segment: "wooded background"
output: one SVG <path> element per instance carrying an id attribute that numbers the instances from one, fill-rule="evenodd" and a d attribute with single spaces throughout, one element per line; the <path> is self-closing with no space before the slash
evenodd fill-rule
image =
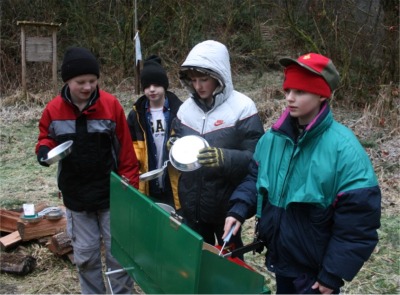
<path id="1" fill-rule="evenodd" d="M 1 0 L 1 35 L 0 92 L 3 97 L 21 88 L 21 57 L 20 30 L 16 21 L 28 21 L 61 23 L 57 36 L 58 55 L 58 69 L 61 65 L 64 49 L 71 45 L 87 47 L 100 59 L 103 82 L 110 85 L 117 84 L 129 77 L 134 77 L 135 51 L 133 38 L 137 27 L 140 35 L 143 59 L 152 54 L 161 55 L 173 86 L 178 84 L 177 70 L 190 50 L 197 43 L 207 39 L 214 39 L 226 44 L 230 52 L 234 74 L 252 71 L 264 72 L 279 69 L 278 59 L 283 56 L 296 56 L 311 51 L 327 55 L 333 60 L 341 75 L 341 85 L 336 94 L 337 99 L 346 99 L 356 105 L 374 102 L 382 85 L 399 85 L 399 2 L 395 0 L 275 0 L 227 0 L 223 1 L 207 0 L 199 1 L 182 0 Z M 28 89 L 38 92 L 51 88 L 51 64 L 29 62 L 28 67 Z M 34 29 L 29 35 L 41 36 L 50 34 L 43 29 Z"/>

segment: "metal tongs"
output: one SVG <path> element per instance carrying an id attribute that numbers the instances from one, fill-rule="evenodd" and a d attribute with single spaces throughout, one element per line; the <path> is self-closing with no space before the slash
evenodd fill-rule
<path id="1" fill-rule="evenodd" d="M 228 233 L 228 235 L 224 238 L 223 242 L 224 241 L 223 245 L 219 253 L 219 255 L 220 257 L 225 247 L 227 242 L 229 242 L 229 240 L 230 240 L 234 230 L 236 228 L 237 224 L 234 225 L 236 226 L 232 226 Z"/>
<path id="2" fill-rule="evenodd" d="M 251 251 L 255 251 L 261 253 L 261 252 L 263 249 L 264 242 L 260 240 L 256 241 L 255 241 L 252 243 L 239 248 L 235 249 L 230 252 L 223 255 L 223 257 L 229 257 L 234 258 Z"/>
<path id="3" fill-rule="evenodd" d="M 255 225 L 254 236 L 253 242 L 249 244 L 233 250 L 228 253 L 224 254 L 223 257 L 229 257 L 234 258 L 244 254 L 248 252 L 253 251 L 253 256 L 256 252 L 260 253 L 263 251 L 264 247 L 264 243 L 259 237 L 259 229 L 258 225 L 259 219 L 257 216 Z M 229 238 L 231 237 L 228 234 Z"/>

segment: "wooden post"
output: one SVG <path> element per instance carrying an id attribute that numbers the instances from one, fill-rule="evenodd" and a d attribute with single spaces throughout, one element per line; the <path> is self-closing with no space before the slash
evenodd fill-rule
<path id="1" fill-rule="evenodd" d="M 57 29 L 53 28 L 52 33 L 52 45 L 53 49 L 52 51 L 53 55 L 52 62 L 52 69 L 53 85 L 53 89 L 54 95 L 57 95 L 58 91 L 57 80 L 57 43 L 56 30 Z"/>
<path id="2" fill-rule="evenodd" d="M 139 34 L 138 28 L 137 9 L 137 0 L 134 0 L 134 32 L 136 32 L 134 39 L 135 55 L 135 92 L 138 96 L 139 95 L 141 90 L 140 75 L 141 52 L 141 48 Z"/>
<path id="3" fill-rule="evenodd" d="M 135 86 L 136 94 L 139 95 L 141 91 L 140 76 L 140 66 L 141 62 L 139 59 L 138 61 L 135 68 Z"/>
<path id="4" fill-rule="evenodd" d="M 26 48 L 25 39 L 26 41 L 25 34 L 25 30 L 24 26 L 21 26 L 21 57 L 22 75 L 22 82 L 24 97 L 26 98 L 27 93 L 26 80 Z"/>

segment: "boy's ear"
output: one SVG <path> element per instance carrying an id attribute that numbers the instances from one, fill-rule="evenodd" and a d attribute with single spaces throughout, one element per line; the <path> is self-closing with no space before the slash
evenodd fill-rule
<path id="1" fill-rule="evenodd" d="M 321 103 L 327 100 L 329 98 L 321 96 L 320 95 L 320 99 L 319 99 Z"/>

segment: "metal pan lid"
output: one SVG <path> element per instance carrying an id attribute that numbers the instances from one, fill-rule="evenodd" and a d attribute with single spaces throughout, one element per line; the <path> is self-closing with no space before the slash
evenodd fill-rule
<path id="1" fill-rule="evenodd" d="M 200 136 L 192 135 L 188 135 L 190 136 L 185 136 L 176 140 L 173 145 L 170 151 L 170 160 L 172 165 L 177 169 L 181 171 L 192 171 L 197 169 L 202 166 L 198 163 L 197 157 L 199 150 L 205 147 L 209 146 L 206 140 Z"/>
<path id="2" fill-rule="evenodd" d="M 72 148 L 73 140 L 69 140 L 52 149 L 48 152 L 47 159 L 41 159 L 41 161 L 45 162 L 50 165 L 63 159 L 72 152 Z"/>
<path id="3" fill-rule="evenodd" d="M 156 170 L 149 171 L 140 175 L 139 176 L 139 180 L 142 181 L 149 181 L 157 178 L 162 175 L 167 167 L 169 160 L 166 160 L 161 168 L 155 169 Z"/>

